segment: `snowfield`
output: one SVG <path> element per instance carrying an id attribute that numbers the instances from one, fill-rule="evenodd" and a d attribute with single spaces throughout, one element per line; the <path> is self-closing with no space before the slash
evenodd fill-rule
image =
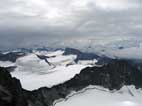
<path id="1" fill-rule="evenodd" d="M 3 62 L 5 61 L 0 61 L 0 67 L 4 67 L 15 66 L 15 63 L 9 62 L 11 61 L 7 61 Z"/>
<path id="2" fill-rule="evenodd" d="M 85 91 L 86 87 L 84 90 L 78 92 L 72 96 L 71 97 L 71 94 L 69 98 L 65 100 L 55 101 L 55 106 L 142 106 L 142 100 L 141 102 L 142 94 L 142 90 L 140 89 L 135 89 L 134 86 L 124 86 L 121 90 L 117 91 L 114 91 L 112 92 L 104 88 L 100 87 L 97 87 L 91 86 L 86 89 L 89 89 Z M 131 90 L 131 94 L 130 92 Z"/>
<path id="3" fill-rule="evenodd" d="M 60 66 L 53 69 L 49 71 L 48 70 L 41 72 L 33 73 L 29 71 L 29 72 L 20 71 L 18 70 L 11 73 L 12 75 L 13 76 L 19 79 L 20 79 L 21 83 L 23 88 L 29 90 L 33 90 L 37 89 L 41 87 L 51 87 L 55 85 L 57 85 L 71 79 L 72 78 L 77 74 L 79 74 L 82 69 L 86 67 L 87 66 L 81 65 L 73 65 L 69 66 L 66 66 L 68 67 L 62 66 Z"/>
<path id="4" fill-rule="evenodd" d="M 89 60 L 79 60 L 76 64 L 75 60 L 77 59 L 77 55 L 63 55 L 64 51 L 62 50 L 57 50 L 55 51 L 33 51 L 32 53 L 28 53 L 24 56 L 21 57 L 17 59 L 15 63 L 8 61 L 0 61 L 0 65 L 1 67 L 5 67 L 16 66 L 15 70 L 11 72 L 12 76 L 17 78 L 20 79 L 23 88 L 27 90 L 34 90 L 43 87 L 47 87 L 51 88 L 52 86 L 60 84 L 65 82 L 73 78 L 75 75 L 80 73 L 82 69 L 83 69 L 89 66 L 91 67 L 96 65 L 97 61 L 97 59 Z M 121 90 L 117 91 L 110 91 L 107 89 L 102 87 L 96 86 L 90 86 L 78 92 L 73 92 L 64 99 L 57 100 L 54 102 L 54 106 L 142 106 L 142 89 L 135 89 L 134 86 L 124 86 Z M 116 53 L 120 55 L 119 51 Z M 126 51 L 122 49 L 121 51 Z"/>
<path id="5" fill-rule="evenodd" d="M 89 61 L 84 62 L 81 64 L 80 62 L 79 64 L 75 63 L 75 59 L 78 57 L 75 55 L 68 55 L 64 56 L 63 54 L 64 52 L 60 50 L 56 51 L 52 51 L 54 52 L 48 51 L 50 52 L 45 51 L 39 52 L 35 51 L 34 53 L 30 53 L 25 56 L 18 58 L 15 63 L 7 62 L 0 62 L 0 66 L 17 66 L 15 70 L 16 71 L 11 72 L 12 76 L 17 78 L 20 79 L 22 86 L 24 89 L 31 90 L 37 89 L 41 87 L 51 87 L 59 84 L 69 80 L 75 76 L 75 75 L 80 73 L 80 71 L 86 67 L 91 66 L 89 63 L 91 64 L 95 62 L 94 60 L 89 62 Z M 36 55 L 40 55 L 49 56 L 45 59 L 41 59 Z"/>
<path id="6" fill-rule="evenodd" d="M 43 71 L 43 72 L 46 71 L 47 71 L 51 68 L 53 67 L 48 65 L 50 64 L 47 64 L 44 60 L 40 60 L 35 54 L 29 54 L 25 56 L 18 59 L 17 58 L 16 65 L 17 66 L 18 66 L 16 70 L 21 71 L 25 72 L 23 71 L 34 72 L 32 73 L 36 72 L 35 73 Z"/>
<path id="7" fill-rule="evenodd" d="M 80 60 L 79 59 L 78 64 L 87 65 L 92 65 L 92 66 L 96 64 L 98 62 L 95 58 L 94 60 Z"/>

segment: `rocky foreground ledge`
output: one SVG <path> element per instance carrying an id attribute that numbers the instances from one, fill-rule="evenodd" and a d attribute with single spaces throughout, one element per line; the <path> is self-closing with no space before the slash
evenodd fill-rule
<path id="1" fill-rule="evenodd" d="M 130 64 L 126 61 L 122 60 L 116 60 L 114 61 L 101 67 L 89 67 L 82 70 L 80 74 L 76 75 L 75 77 L 68 81 L 62 84 L 60 84 L 51 88 L 44 87 L 37 90 L 31 91 L 27 91 L 22 89 L 21 85 L 19 80 L 16 79 L 11 77 L 11 76 L 4 68 L 0 68 L 0 106 L 52 106 L 54 102 L 54 101 L 59 99 L 64 98 L 68 95 L 73 91 L 79 91 L 86 87 L 90 85 L 97 85 L 102 86 L 111 90 L 117 89 L 118 90 L 125 85 L 135 85 L 136 88 L 142 88 L 142 69 L 137 66 Z"/>
<path id="2" fill-rule="evenodd" d="M 9 72 L 4 68 L 1 68 L 0 66 L 0 106 L 28 106 L 28 104 L 27 100 L 24 95 L 23 88 L 22 90 L 21 84 L 19 80 L 15 78 L 12 78 Z"/>

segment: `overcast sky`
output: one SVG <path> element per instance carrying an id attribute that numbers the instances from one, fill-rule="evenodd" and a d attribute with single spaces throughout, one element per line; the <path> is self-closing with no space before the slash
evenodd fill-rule
<path id="1" fill-rule="evenodd" d="M 70 45 L 79 43 L 82 44 L 89 44 L 90 41 L 97 44 L 104 44 L 122 40 L 133 39 L 142 41 L 142 0 L 0 0 L 0 48 L 5 49 L 21 47 L 25 47 L 35 45 L 55 46 L 60 45 Z"/>

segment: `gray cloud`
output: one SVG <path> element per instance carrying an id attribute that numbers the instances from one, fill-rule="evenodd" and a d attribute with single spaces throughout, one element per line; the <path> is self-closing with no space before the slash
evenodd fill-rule
<path id="1" fill-rule="evenodd" d="M 89 43 L 91 39 L 103 39 L 93 42 L 99 44 L 104 42 L 111 43 L 112 41 L 116 41 L 126 39 L 132 37 L 134 37 L 141 41 L 142 27 L 142 4 L 141 0 L 51 0 L 27 0 L 29 1 L 21 0 L 1 0 L 0 3 L 1 10 L 0 11 L 0 48 L 11 48 L 24 47 L 35 45 L 56 46 L 63 45 L 67 45 L 67 46 L 78 43 L 84 45 Z"/>

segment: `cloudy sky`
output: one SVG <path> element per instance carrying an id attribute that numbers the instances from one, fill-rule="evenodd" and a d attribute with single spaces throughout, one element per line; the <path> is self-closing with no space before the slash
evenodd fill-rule
<path id="1" fill-rule="evenodd" d="M 110 44 L 113 42 L 120 42 L 124 40 L 139 42 L 141 42 L 142 38 L 142 0 L 1 0 L 0 3 L 0 48 L 5 49 L 21 47 L 27 47 L 35 45 L 54 46 L 64 45 L 68 46 L 73 44 L 77 45 L 77 43 L 84 46 L 91 43 L 95 44 L 99 44 L 103 45 Z"/>

